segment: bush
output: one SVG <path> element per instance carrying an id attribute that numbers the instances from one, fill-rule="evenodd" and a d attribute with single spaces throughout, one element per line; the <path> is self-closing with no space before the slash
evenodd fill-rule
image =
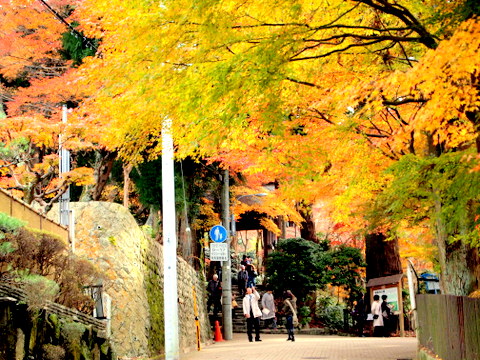
<path id="1" fill-rule="evenodd" d="M 343 329 L 343 313 L 344 307 L 340 305 L 332 305 L 324 308 L 319 312 L 318 317 L 321 322 L 327 327 L 331 329 L 338 330 Z"/>
<path id="2" fill-rule="evenodd" d="M 5 237 L 5 233 L 12 233 L 16 232 L 16 230 L 24 226 L 26 224 L 20 220 L 13 218 L 2 212 L 0 212 L 0 239 L 2 239 Z"/>
<path id="3" fill-rule="evenodd" d="M 298 309 L 298 315 L 300 319 L 300 324 L 304 326 L 310 323 L 312 319 L 311 315 L 311 311 L 310 307 L 306 306 L 303 306 Z"/>
<path id="4" fill-rule="evenodd" d="M 316 317 L 324 326 L 329 328 L 333 330 L 338 330 L 343 329 L 344 322 L 343 313 L 345 307 L 337 304 L 337 300 L 333 297 L 324 292 L 318 294 L 316 301 Z"/>
<path id="5" fill-rule="evenodd" d="M 28 300 L 28 305 L 29 309 L 39 309 L 43 308 L 47 301 L 55 301 L 58 295 L 59 291 L 59 285 L 55 281 L 51 280 L 39 275 L 32 274 L 32 275 L 29 274 L 22 277 L 21 280 L 22 286 L 21 286 L 26 293 Z"/>
<path id="6" fill-rule="evenodd" d="M 79 258 L 70 252 L 68 245 L 63 240 L 52 234 L 20 228 L 16 233 L 6 233 L 4 239 L 0 239 L 0 270 L 21 280 L 22 275 L 39 275 L 55 281 L 61 288 L 56 301 L 63 305 L 74 308 L 86 313 L 92 313 L 94 304 L 90 296 L 84 293 L 84 286 L 95 284 L 103 281 L 103 277 L 89 261 Z"/>
<path id="7" fill-rule="evenodd" d="M 291 239 L 284 239 L 279 241 L 277 249 L 267 258 L 267 272 L 268 282 L 273 288 L 276 294 L 281 294 L 286 290 L 291 290 L 300 301 L 304 299 L 310 291 L 314 290 L 320 287 L 321 271 L 317 266 L 317 260 L 321 249 L 317 243 L 299 238 L 293 238 Z"/>
<path id="8" fill-rule="evenodd" d="M 279 294 L 288 289 L 294 293 L 300 301 L 304 301 L 309 292 L 324 288 L 329 284 L 343 288 L 348 293 L 352 295 L 351 303 L 361 289 L 360 285 L 361 269 L 365 266 L 362 253 L 359 249 L 345 246 L 330 246 L 328 239 L 318 243 L 299 238 L 280 240 L 276 250 L 270 254 L 267 260 L 267 269 L 268 283 L 274 287 L 274 291 Z"/>

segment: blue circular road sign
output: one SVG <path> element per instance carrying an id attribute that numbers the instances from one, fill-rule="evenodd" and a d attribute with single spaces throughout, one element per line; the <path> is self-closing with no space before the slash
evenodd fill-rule
<path id="1" fill-rule="evenodd" d="M 220 225 L 215 225 L 217 226 L 212 227 L 209 233 L 211 239 L 215 242 L 224 242 L 227 238 L 227 232 L 226 228 Z"/>

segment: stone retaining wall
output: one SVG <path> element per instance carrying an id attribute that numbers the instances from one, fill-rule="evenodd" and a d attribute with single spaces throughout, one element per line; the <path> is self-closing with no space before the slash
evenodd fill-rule
<path id="1" fill-rule="evenodd" d="M 97 265 L 111 279 L 105 284 L 105 291 L 111 298 L 111 341 L 119 358 L 151 357 L 163 352 L 164 341 L 163 302 L 163 247 L 151 239 L 146 237 L 126 208 L 119 204 L 103 202 L 85 202 L 83 203 L 71 203 L 69 207 L 75 211 L 75 254 L 87 258 Z M 194 288 L 196 292 L 201 328 L 201 342 L 207 342 L 212 336 L 205 309 L 205 286 L 198 273 L 181 258 L 177 258 L 179 311 L 180 349 L 183 353 L 196 347 L 196 333 L 193 300 Z M 49 216 L 56 218 L 58 211 L 58 206 L 50 211 Z"/>

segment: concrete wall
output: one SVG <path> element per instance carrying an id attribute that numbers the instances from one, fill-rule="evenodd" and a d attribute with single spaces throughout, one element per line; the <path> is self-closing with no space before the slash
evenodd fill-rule
<path id="1" fill-rule="evenodd" d="M 26 222 L 28 227 L 38 229 L 56 234 L 66 241 L 68 241 L 69 237 L 68 229 L 57 222 L 58 217 L 53 219 L 49 219 L 42 215 L 30 206 L 20 200 L 13 198 L 9 193 L 2 189 L 0 189 L 0 212 L 6 213 L 8 215 Z"/>
<path id="2" fill-rule="evenodd" d="M 106 292 L 111 298 L 111 341 L 119 358 L 151 357 L 163 351 L 164 341 L 163 302 L 163 257 L 162 246 L 145 235 L 126 208 L 118 204 L 103 202 L 86 202 L 82 203 L 71 203 L 69 207 L 75 211 L 75 253 L 80 256 L 84 256 L 96 264 L 110 279 L 105 285 Z M 212 337 L 205 308 L 205 286 L 198 273 L 182 259 L 177 257 L 180 343 L 182 353 L 196 348 L 196 334 L 193 298 L 195 289 L 201 327 L 201 342 L 208 342 Z M 54 218 L 58 215 L 58 207 L 54 207 L 48 215 Z"/>

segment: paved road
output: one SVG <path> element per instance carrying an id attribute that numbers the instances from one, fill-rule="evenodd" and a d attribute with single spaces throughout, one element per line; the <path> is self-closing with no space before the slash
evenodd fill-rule
<path id="1" fill-rule="evenodd" d="M 294 343 L 286 340 L 287 334 L 262 334 L 262 342 L 248 342 L 246 334 L 235 333 L 232 340 L 220 342 L 202 347 L 201 351 L 193 351 L 181 356 L 181 360 L 305 360 L 415 360 L 417 344 L 416 338 L 409 337 L 403 338 L 396 337 L 388 338 L 375 338 L 369 337 L 363 338 L 339 336 L 297 335 Z"/>

